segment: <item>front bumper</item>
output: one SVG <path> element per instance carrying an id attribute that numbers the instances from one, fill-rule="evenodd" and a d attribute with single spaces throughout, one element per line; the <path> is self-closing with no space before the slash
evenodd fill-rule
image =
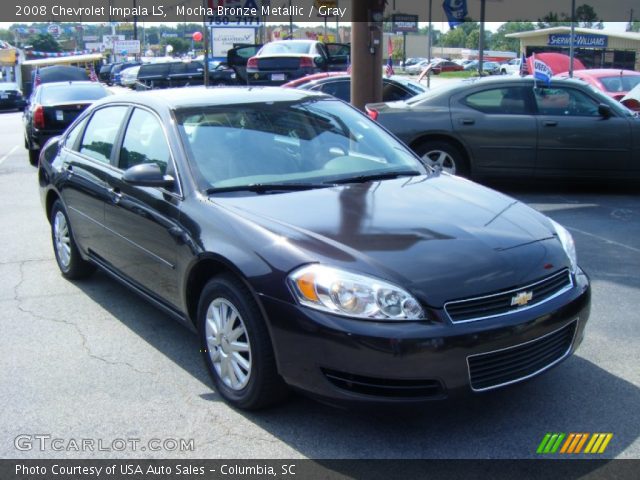
<path id="1" fill-rule="evenodd" d="M 356 320 L 324 313 L 268 297 L 260 297 L 269 321 L 279 372 L 289 385 L 318 397 L 338 403 L 382 403 L 417 402 L 461 396 L 477 390 L 489 390 L 493 388 L 472 388 L 468 358 L 491 352 L 512 352 L 511 347 L 526 348 L 540 344 L 544 354 L 549 347 L 542 343 L 560 332 L 566 332 L 566 349 L 548 361 L 543 367 L 525 374 L 513 381 L 496 383 L 496 387 L 517 382 L 536 376 L 571 355 L 581 342 L 590 311 L 590 289 L 588 277 L 579 269 L 572 289 L 555 298 L 530 309 L 480 321 L 456 324 L 445 318 L 443 312 L 434 312 L 439 319 L 421 322 L 377 322 Z"/>

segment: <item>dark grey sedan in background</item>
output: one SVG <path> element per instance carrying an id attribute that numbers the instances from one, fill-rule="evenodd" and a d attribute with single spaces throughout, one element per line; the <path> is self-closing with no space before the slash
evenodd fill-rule
<path id="1" fill-rule="evenodd" d="M 622 105 L 582 82 L 567 79 L 554 81 L 547 87 L 540 83 L 535 86 L 532 78 L 495 78 L 461 82 L 441 87 L 403 102 L 372 104 L 367 106 L 369 115 L 399 137 L 429 164 L 459 175 L 478 177 L 522 177 L 611 178 L 640 179 L 640 119 Z"/>

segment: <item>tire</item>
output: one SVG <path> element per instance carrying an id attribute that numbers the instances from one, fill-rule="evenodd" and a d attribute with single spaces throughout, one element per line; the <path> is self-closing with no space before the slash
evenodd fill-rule
<path id="1" fill-rule="evenodd" d="M 469 176 L 470 171 L 470 167 L 466 157 L 458 147 L 447 141 L 443 140 L 428 140 L 419 144 L 414 150 L 422 159 L 427 165 L 454 175 L 463 176 Z"/>
<path id="2" fill-rule="evenodd" d="M 33 166 L 38 166 L 40 150 L 34 150 L 30 149 L 28 150 L 29 158 L 29 163 Z"/>
<path id="3" fill-rule="evenodd" d="M 272 345 L 265 321 L 253 297 L 246 286 L 230 275 L 223 275 L 212 278 L 205 286 L 199 301 L 197 318 L 200 341 L 204 360 L 217 392 L 231 405 L 246 410 L 256 410 L 276 404 L 286 397 L 288 390 L 283 380 L 278 374 Z"/>
<path id="4" fill-rule="evenodd" d="M 51 228 L 52 242 L 56 261 L 61 272 L 64 277 L 72 280 L 84 278 L 92 274 L 95 270 L 95 266 L 82 258 L 76 245 L 73 236 L 68 216 L 61 201 L 57 199 L 52 206 L 51 215 Z"/>

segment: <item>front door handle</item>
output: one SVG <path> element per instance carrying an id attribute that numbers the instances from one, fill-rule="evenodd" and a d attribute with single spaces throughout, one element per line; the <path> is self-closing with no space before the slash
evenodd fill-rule
<path id="1" fill-rule="evenodd" d="M 544 126 L 554 127 L 558 125 L 558 123 L 557 121 L 553 121 L 549 120 L 550 121 L 545 121 L 543 122 Z"/>
<path id="2" fill-rule="evenodd" d="M 122 194 L 119 188 L 111 188 L 110 190 L 109 188 L 109 193 L 113 202 L 113 203 L 118 204 L 122 198 Z"/>
<path id="3" fill-rule="evenodd" d="M 475 120 L 470 118 L 463 118 L 459 120 L 460 124 L 465 125 L 471 125 L 475 124 Z"/>

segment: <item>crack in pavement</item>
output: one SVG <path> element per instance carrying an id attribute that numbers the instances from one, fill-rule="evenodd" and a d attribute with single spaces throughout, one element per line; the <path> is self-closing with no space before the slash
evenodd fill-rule
<path id="1" fill-rule="evenodd" d="M 13 300 L 17 303 L 17 308 L 22 312 L 42 321 L 46 321 L 72 326 L 81 338 L 82 346 L 85 351 L 90 358 L 115 366 L 123 365 L 128 367 L 138 373 L 148 375 L 154 375 L 157 373 L 151 371 L 141 370 L 128 362 L 122 361 L 113 361 L 93 353 L 89 346 L 87 337 L 77 324 L 73 322 L 56 318 L 52 318 L 35 311 L 27 309 L 22 303 L 25 298 L 19 295 L 18 291 L 25 280 L 24 267 L 25 263 L 29 263 L 29 261 L 19 262 L 19 281 L 14 288 L 14 296 Z"/>

